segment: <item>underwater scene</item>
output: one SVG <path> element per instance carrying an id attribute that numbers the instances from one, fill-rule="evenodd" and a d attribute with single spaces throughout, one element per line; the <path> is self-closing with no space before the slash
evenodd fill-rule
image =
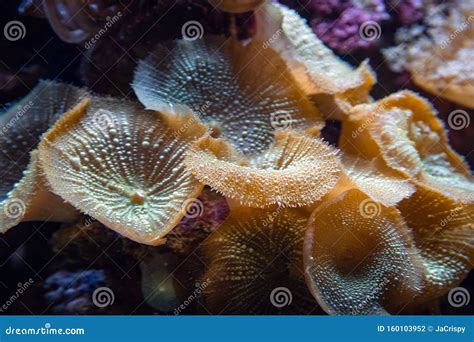
<path id="1" fill-rule="evenodd" d="M 25 0 L 1 0 L 0 5 L 0 314 L 7 315 L 474 315 L 474 135 L 474 2 L 461 0 Z"/>

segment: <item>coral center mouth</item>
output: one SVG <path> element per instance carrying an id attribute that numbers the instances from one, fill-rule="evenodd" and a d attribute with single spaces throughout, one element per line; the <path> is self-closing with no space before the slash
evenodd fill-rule
<path id="1" fill-rule="evenodd" d="M 139 190 L 135 191 L 130 194 L 130 200 L 133 204 L 138 205 L 143 205 L 146 200 L 146 195 L 143 191 Z"/>

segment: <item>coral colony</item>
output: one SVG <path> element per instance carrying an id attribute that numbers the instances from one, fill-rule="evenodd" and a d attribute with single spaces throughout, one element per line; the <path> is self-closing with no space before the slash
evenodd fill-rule
<path id="1" fill-rule="evenodd" d="M 356 69 L 335 54 L 370 48 L 376 40 L 361 38 L 361 27 L 369 21 L 377 27 L 392 19 L 401 23 L 393 46 L 382 51 L 394 72 L 408 71 L 418 86 L 466 108 L 474 108 L 473 31 L 474 6 L 468 2 L 375 1 L 324 0 L 308 2 L 309 20 L 285 5 L 268 1 L 210 1 L 199 5 L 199 11 L 214 11 L 225 18 L 225 29 L 194 20 L 195 32 L 184 26 L 180 38 L 169 37 L 143 49 L 125 84 L 130 90 L 127 97 L 89 87 L 87 72 L 81 76 L 85 86 L 77 86 L 54 80 L 40 80 L 28 95 L 4 111 L 0 118 L 1 183 L 0 232 L 5 233 L 24 221 L 46 221 L 63 223 L 52 239 L 56 249 L 70 251 L 70 240 L 79 245 L 76 258 L 87 258 L 88 243 L 83 234 L 101 239 L 111 234 L 123 242 L 110 254 L 130 253 L 140 264 L 143 300 L 158 311 L 180 313 L 199 302 L 198 313 L 227 314 L 377 314 L 417 313 L 438 301 L 466 278 L 474 263 L 474 181 L 466 161 L 449 145 L 447 129 L 429 100 L 408 89 L 375 99 L 368 95 L 377 83 L 376 73 L 365 60 Z M 40 15 L 45 16 L 58 36 L 67 43 L 84 44 L 98 66 L 97 51 L 106 50 L 109 34 L 124 42 L 126 19 L 134 11 L 118 5 L 91 4 L 81 9 L 81 1 L 43 1 Z M 62 302 L 54 307 L 55 313 L 83 313 L 92 305 L 87 293 L 97 286 L 105 286 L 109 275 L 99 270 L 87 270 L 83 281 L 67 270 L 54 273 L 46 282 L 47 298 Z M 342 122 L 336 145 L 326 142 L 323 132 L 329 119 Z M 72 304 L 64 298 L 64 287 L 77 288 Z M 24 1 L 21 10 L 27 14 L 37 1 Z M 136 22 L 148 10 L 138 8 Z"/>

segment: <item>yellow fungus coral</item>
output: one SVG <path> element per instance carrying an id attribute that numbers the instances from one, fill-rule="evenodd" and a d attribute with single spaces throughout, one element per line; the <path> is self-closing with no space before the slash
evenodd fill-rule
<path id="1" fill-rule="evenodd" d="M 93 98 L 92 103 L 86 100 L 62 117 L 46 135 L 40 145 L 40 160 L 48 181 L 53 191 L 88 215 L 92 216 L 110 228 L 138 242 L 155 245 L 161 243 L 161 238 L 175 226 L 186 213 L 185 202 L 199 195 L 202 187 L 184 167 L 184 151 L 193 140 L 206 132 L 206 128 L 191 116 L 162 115 L 156 112 L 145 111 L 135 104 L 122 100 L 110 98 Z"/>
<path id="2" fill-rule="evenodd" d="M 263 48 L 261 43 L 255 40 L 246 45 L 236 40 L 212 37 L 196 41 L 179 40 L 171 42 L 168 46 L 160 45 L 144 60 L 140 62 L 135 74 L 133 87 L 138 98 L 147 108 L 160 111 L 185 112 L 194 111 L 202 121 L 213 129 L 213 135 L 227 139 L 241 152 L 248 155 L 263 152 L 271 143 L 274 130 L 290 128 L 296 129 L 303 128 L 322 128 L 323 124 L 320 114 L 297 86 L 284 61 L 272 50 Z"/>
<path id="3" fill-rule="evenodd" d="M 238 154 L 231 146 L 221 139 L 214 139 L 209 136 L 201 138 L 187 153 L 186 164 L 195 177 L 228 198 L 237 200 L 243 205 L 262 208 L 277 204 L 281 206 L 294 207 L 308 205 L 318 200 L 333 188 L 338 181 L 341 168 L 339 157 L 336 150 L 321 140 L 307 137 L 291 131 L 280 131 L 275 133 L 275 140 L 268 150 L 256 158 L 249 160 Z"/>
<path id="4" fill-rule="evenodd" d="M 250 213 L 234 211 L 217 231 L 213 232 L 203 245 L 204 254 L 208 269 L 202 278 L 207 279 L 208 285 L 204 291 L 206 306 L 213 314 L 274 314 L 309 313 L 318 308 L 317 304 L 311 296 L 305 284 L 302 266 L 302 249 L 307 220 L 307 216 L 294 209 L 277 208 L 276 210 L 254 210 Z"/>
<path id="5" fill-rule="evenodd" d="M 436 189 L 456 200 L 474 201 L 472 194 L 474 190 L 474 183 L 470 172 L 462 157 L 450 148 L 443 123 L 436 117 L 436 113 L 431 105 L 424 99 L 409 91 L 401 91 L 375 103 L 355 106 L 348 117 L 344 122 L 340 142 L 341 149 L 345 152 L 357 155 L 367 159 L 381 157 L 388 166 L 406 176 Z"/>
<path id="6" fill-rule="evenodd" d="M 457 202 L 428 187 L 420 185 L 413 196 L 404 200 L 399 204 L 399 208 L 408 226 L 413 232 L 415 243 L 420 252 L 425 270 L 425 287 L 423 293 L 414 302 L 426 302 L 438 298 L 460 283 L 472 269 L 474 261 L 474 205 Z"/>
<path id="7" fill-rule="evenodd" d="M 350 314 L 354 315 L 375 314 L 384 314 L 398 310 L 420 293 L 422 286 L 422 267 L 418 252 L 413 243 L 413 239 L 398 210 L 394 208 L 388 208 L 375 201 L 357 189 L 352 189 L 324 203 L 313 212 L 309 222 L 304 244 L 304 256 L 305 274 L 309 288 L 323 309 L 330 314 Z"/>
<path id="8" fill-rule="evenodd" d="M 76 211 L 59 198 L 49 192 L 39 171 L 37 159 L 36 149 L 43 133 L 47 131 L 64 112 L 77 103 L 87 94 L 84 90 L 68 85 L 50 81 L 41 81 L 38 85 L 25 97 L 18 103 L 10 107 L 7 111 L 0 115 L 0 168 L 2 172 L 0 191 L 0 232 L 4 232 L 22 221 L 32 220 L 67 221 L 77 216 Z"/>

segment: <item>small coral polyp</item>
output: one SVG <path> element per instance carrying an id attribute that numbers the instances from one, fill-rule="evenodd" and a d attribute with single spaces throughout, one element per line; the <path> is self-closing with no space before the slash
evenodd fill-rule
<path id="1" fill-rule="evenodd" d="M 207 132 L 205 127 L 197 122 L 185 129 L 187 121 L 192 120 L 192 116 L 178 116 L 143 110 L 136 104 L 120 99 L 94 97 L 84 101 L 62 117 L 60 121 L 46 134 L 40 146 L 40 159 L 46 177 L 53 191 L 88 215 L 92 216 L 110 228 L 138 242 L 154 245 L 162 243 L 161 238 L 177 225 L 186 212 L 184 202 L 198 196 L 203 187 L 184 167 L 184 152 L 191 141 Z"/>

